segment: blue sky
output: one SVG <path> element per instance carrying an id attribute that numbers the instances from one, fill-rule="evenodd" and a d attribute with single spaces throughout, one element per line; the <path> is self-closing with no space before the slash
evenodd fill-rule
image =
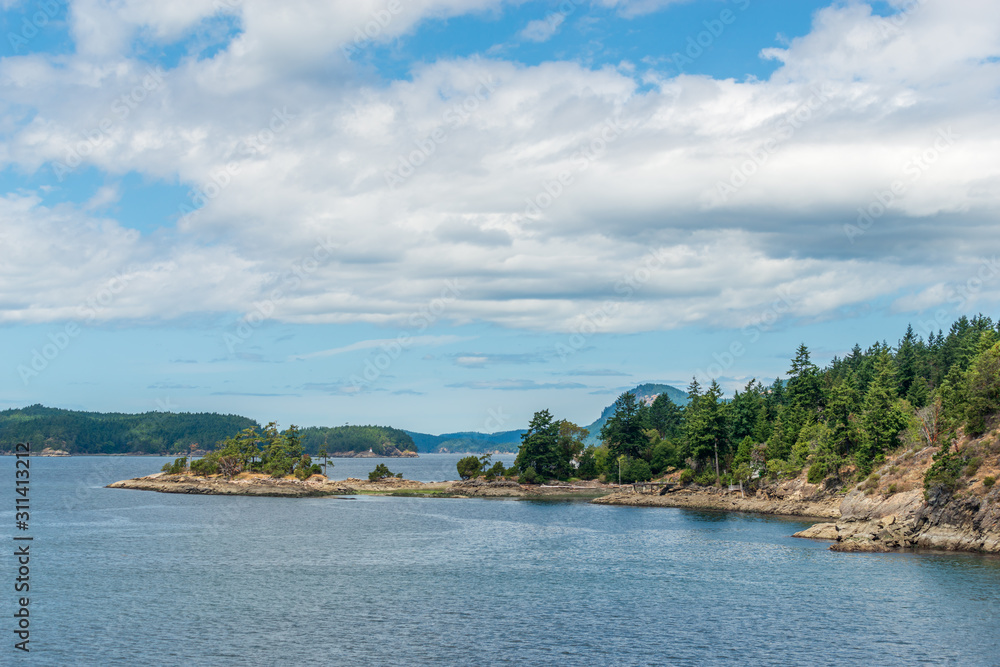
<path id="1" fill-rule="evenodd" d="M 220 411 L 303 425 L 378 423 L 429 432 L 520 429 L 539 408 L 587 424 L 622 390 L 650 380 L 685 387 L 693 375 L 731 390 L 785 373 L 797 344 L 807 342 L 820 364 L 858 344 L 897 340 L 910 321 L 921 334 L 997 305 L 996 219 L 1000 190 L 997 113 L 1000 8 L 981 1 L 835 2 L 612 0 L 549 2 L 458 0 L 269 3 L 239 0 L 162 7 L 135 1 L 41 2 L 0 1 L 0 253 L 0 333 L 6 350 L 0 408 L 33 404 L 106 411 Z"/>

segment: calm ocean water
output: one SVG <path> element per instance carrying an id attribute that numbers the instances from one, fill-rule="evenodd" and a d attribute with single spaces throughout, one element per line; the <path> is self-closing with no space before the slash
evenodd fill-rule
<path id="1" fill-rule="evenodd" d="M 563 665 L 700 664 L 1000 664 L 1000 560 L 971 554 L 865 555 L 829 553 L 825 544 L 788 537 L 808 522 L 736 514 L 595 506 L 584 503 L 459 499 L 288 499 L 188 496 L 101 488 L 109 482 L 157 471 L 166 458 L 32 458 L 31 655 L 12 651 L 15 565 L 10 555 L 3 559 L 0 664 L 73 665 L 261 665 L 558 664 Z M 420 459 L 387 461 L 391 469 L 425 481 L 454 478 L 455 455 L 424 455 Z M 13 457 L 0 457 L 0 489 L 5 489 L 0 525 L 5 554 L 13 553 Z M 365 476 L 378 461 L 340 459 L 331 477 Z"/>

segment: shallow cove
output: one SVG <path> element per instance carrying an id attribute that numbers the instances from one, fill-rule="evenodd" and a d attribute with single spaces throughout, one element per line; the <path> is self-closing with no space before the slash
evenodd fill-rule
<path id="1" fill-rule="evenodd" d="M 166 458 L 77 457 L 33 459 L 32 664 L 346 664 L 484 664 L 502 661 L 574 664 L 853 663 L 905 664 L 916 661 L 994 664 L 1000 649 L 1000 559 L 965 554 L 836 554 L 823 543 L 789 537 L 812 522 L 772 517 L 677 509 L 600 506 L 576 502 L 360 497 L 355 501 L 172 495 L 104 489 L 103 484 L 156 471 Z M 12 480 L 13 457 L 1 457 L 0 472 Z M 12 526 L 12 511 L 3 511 L 3 526 Z M 421 464 L 426 457 L 391 462 Z"/>

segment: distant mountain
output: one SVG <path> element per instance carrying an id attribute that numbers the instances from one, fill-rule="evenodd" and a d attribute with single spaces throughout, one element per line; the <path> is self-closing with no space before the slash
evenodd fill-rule
<path id="1" fill-rule="evenodd" d="M 521 442 L 521 436 L 526 430 L 516 430 L 489 434 L 476 432 L 462 432 L 432 435 L 406 431 L 416 445 L 419 452 L 449 452 L 474 453 L 478 454 L 495 451 L 502 452 L 517 452 Z"/>
<path id="2" fill-rule="evenodd" d="M 689 402 L 687 393 L 669 385 L 662 384 L 646 383 L 628 391 L 634 394 L 639 402 L 649 405 L 662 393 L 666 393 L 673 402 L 680 406 L 685 406 Z M 614 402 L 603 410 L 599 418 L 587 427 L 589 433 L 586 443 L 595 445 L 600 444 L 599 438 L 601 429 L 614 412 Z"/>

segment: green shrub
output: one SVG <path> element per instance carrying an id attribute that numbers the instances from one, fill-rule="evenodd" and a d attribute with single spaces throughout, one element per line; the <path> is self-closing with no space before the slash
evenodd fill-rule
<path id="1" fill-rule="evenodd" d="M 459 460 L 456 465 L 458 474 L 463 481 L 477 476 L 482 473 L 482 463 L 479 457 L 471 455 Z"/>
<path id="2" fill-rule="evenodd" d="M 983 485 L 988 489 L 992 488 L 996 481 L 994 476 L 988 476 L 983 479 Z"/>
<path id="3" fill-rule="evenodd" d="M 934 462 L 924 475 L 925 499 L 929 500 L 931 495 L 939 492 L 947 494 L 952 493 L 959 488 L 961 473 L 964 461 L 952 452 L 950 444 L 946 444 L 934 457 Z"/>
<path id="4" fill-rule="evenodd" d="M 173 463 L 166 463 L 161 469 L 162 472 L 169 474 L 182 474 L 187 467 L 187 457 L 183 457 L 179 458 L 176 458 Z"/>
<path id="5" fill-rule="evenodd" d="M 889 495 L 892 495 L 897 493 L 899 489 L 898 490 L 898 485 L 895 483 L 893 483 L 888 486 L 887 491 Z"/>
<path id="6" fill-rule="evenodd" d="M 968 462 L 965 468 L 964 475 L 970 477 L 976 474 L 982 463 L 981 458 L 977 457 L 972 457 Z"/>
<path id="7" fill-rule="evenodd" d="M 401 478 L 401 474 L 397 475 L 391 472 L 386 465 L 379 463 L 376 467 L 369 475 L 369 482 L 376 482 L 386 478 L 394 477 Z"/>
<path id="8" fill-rule="evenodd" d="M 518 481 L 522 484 L 539 484 L 543 481 L 533 467 L 529 467 L 520 474 Z"/>
<path id="9" fill-rule="evenodd" d="M 304 480 L 314 474 L 322 474 L 322 467 L 317 464 L 313 464 L 310 455 L 303 455 L 297 464 L 294 470 L 295 475 L 299 480 Z"/>
<path id="10" fill-rule="evenodd" d="M 682 484 L 690 484 L 694 480 L 695 476 L 694 471 L 689 468 L 682 470 L 678 481 Z"/>
<path id="11" fill-rule="evenodd" d="M 651 479 L 652 475 L 649 464 L 644 459 L 638 459 L 628 458 L 623 463 L 621 471 L 621 479 L 622 483 L 630 483 L 648 481 Z"/>
<path id="12" fill-rule="evenodd" d="M 800 469 L 789 463 L 781 459 L 773 458 L 767 461 L 766 465 L 767 473 L 772 479 L 776 479 L 792 477 L 799 473 Z"/>
<path id="13" fill-rule="evenodd" d="M 827 474 L 827 467 L 825 462 L 821 461 L 816 461 L 811 464 L 807 476 L 807 481 L 812 484 L 818 484 L 824 480 Z"/>
<path id="14" fill-rule="evenodd" d="M 507 475 L 508 471 L 503 465 L 502 461 L 497 461 L 488 469 L 484 472 L 484 477 L 487 481 L 491 481 L 499 477 L 503 477 Z"/>
<path id="15" fill-rule="evenodd" d="M 718 478 L 713 469 L 707 469 L 696 477 L 695 481 L 698 485 L 707 486 L 716 485 Z"/>
<path id="16" fill-rule="evenodd" d="M 206 456 L 192 462 L 190 468 L 193 474 L 201 476 L 207 476 L 219 474 L 220 470 L 218 463 L 218 457 L 214 456 Z"/>

